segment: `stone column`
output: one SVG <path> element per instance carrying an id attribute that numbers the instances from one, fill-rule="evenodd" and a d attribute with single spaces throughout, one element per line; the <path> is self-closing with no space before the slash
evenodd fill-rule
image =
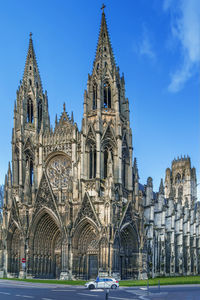
<path id="1" fill-rule="evenodd" d="M 61 262 L 61 269 L 60 280 L 66 280 L 70 279 L 69 272 L 68 263 L 69 265 L 68 256 L 68 244 L 67 239 L 64 239 L 62 243 Z"/>

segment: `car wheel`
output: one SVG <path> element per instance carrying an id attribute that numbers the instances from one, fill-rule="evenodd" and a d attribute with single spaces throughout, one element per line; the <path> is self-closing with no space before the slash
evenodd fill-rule
<path id="1" fill-rule="evenodd" d="M 117 285 L 113 284 L 111 287 L 111 289 L 116 289 L 117 287 Z"/>
<path id="2" fill-rule="evenodd" d="M 89 288 L 89 290 L 95 289 L 95 286 L 92 284 L 90 284 L 88 288 Z"/>

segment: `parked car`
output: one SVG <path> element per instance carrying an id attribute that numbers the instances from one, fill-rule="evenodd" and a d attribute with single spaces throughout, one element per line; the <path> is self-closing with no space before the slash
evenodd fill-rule
<path id="1" fill-rule="evenodd" d="M 113 278 L 97 278 L 97 280 L 87 282 L 85 285 L 85 287 L 89 289 L 106 288 L 117 289 L 115 288 L 119 287 L 119 281 L 118 281 Z"/>

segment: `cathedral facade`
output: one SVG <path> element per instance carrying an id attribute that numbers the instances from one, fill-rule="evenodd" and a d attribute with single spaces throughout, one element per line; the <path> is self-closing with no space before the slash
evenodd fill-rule
<path id="1" fill-rule="evenodd" d="M 5 179 L 3 218 L 0 233 L 0 276 L 36 278 L 85 279 L 101 276 L 112 276 L 123 279 L 134 278 L 146 278 L 146 276 L 194 274 L 200 273 L 199 207 L 196 202 L 196 175 L 189 158 L 182 158 L 172 162 L 172 168 L 166 170 L 165 184 L 161 181 L 159 192 L 153 193 L 152 179 L 148 178 L 146 185 L 140 185 L 137 163 L 133 158 L 132 133 L 129 121 L 129 101 L 126 97 L 124 76 L 120 76 L 119 69 L 116 65 L 109 37 L 104 11 L 103 10 L 97 48 L 92 73 L 88 76 L 87 89 L 84 94 L 84 108 L 81 131 L 74 121 L 73 114 L 69 116 L 64 105 L 60 119 L 56 118 L 54 130 L 50 125 L 47 91 L 44 94 L 31 34 L 23 78 L 17 91 L 17 98 L 14 108 L 14 125 L 12 135 L 12 161 Z"/>

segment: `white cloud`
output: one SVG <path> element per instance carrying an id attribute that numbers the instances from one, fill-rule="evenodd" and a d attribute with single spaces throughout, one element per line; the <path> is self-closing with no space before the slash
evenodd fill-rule
<path id="1" fill-rule="evenodd" d="M 143 36 L 142 40 L 139 45 L 139 53 L 140 55 L 144 55 L 152 59 L 155 59 L 155 53 L 153 49 L 152 43 L 151 43 L 149 35 L 147 31 L 146 27 L 144 27 L 143 32 Z"/>
<path id="2" fill-rule="evenodd" d="M 177 0 L 175 5 L 175 1 L 169 0 L 165 0 L 163 8 L 166 11 L 170 11 L 171 19 L 171 31 L 173 38 L 179 41 L 180 48 L 181 64 L 175 72 L 171 74 L 171 82 L 168 87 L 169 91 L 173 92 L 177 92 L 183 87 L 187 80 L 193 76 L 196 72 L 198 66 L 200 62 L 200 0 Z"/>

